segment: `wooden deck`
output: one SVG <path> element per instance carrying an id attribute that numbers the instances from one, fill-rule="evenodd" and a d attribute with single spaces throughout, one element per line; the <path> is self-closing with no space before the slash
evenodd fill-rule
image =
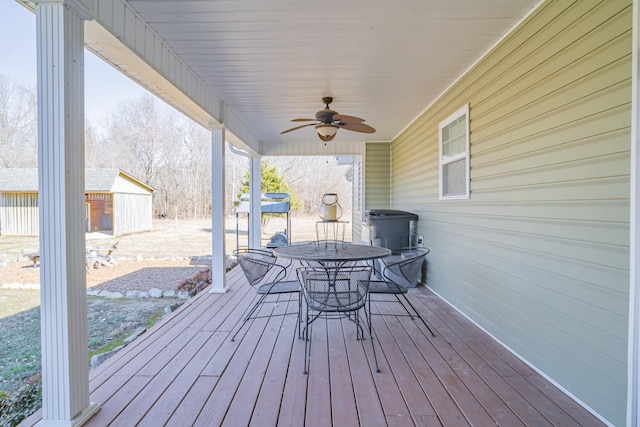
<path id="1" fill-rule="evenodd" d="M 85 425 L 92 426 L 219 426 L 412 426 L 599 426 L 603 424 L 481 331 L 427 289 L 419 286 L 410 296 L 435 331 L 436 337 L 432 337 L 421 324 L 406 317 L 374 316 L 375 342 L 381 373 L 373 372 L 370 342 L 355 340 L 355 326 L 348 321 L 334 320 L 313 323 L 309 375 L 303 375 L 303 341 L 297 339 L 296 322 L 297 300 L 288 302 L 288 296 L 273 297 L 274 303 L 263 306 L 262 313 L 293 313 L 289 315 L 258 319 L 245 326 L 234 343 L 229 340 L 243 314 L 256 298 L 256 294 L 246 282 L 240 268 L 228 273 L 229 292 L 222 294 L 201 293 L 90 374 L 91 401 L 102 403 L 102 409 Z M 381 302 L 373 309 L 389 312 L 399 308 L 398 304 Z M 36 413 L 24 425 L 36 423 L 39 417 Z"/>

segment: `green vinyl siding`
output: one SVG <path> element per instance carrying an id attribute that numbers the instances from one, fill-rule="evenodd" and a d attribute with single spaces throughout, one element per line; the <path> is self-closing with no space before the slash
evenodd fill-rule
<path id="1" fill-rule="evenodd" d="M 390 204 L 390 144 L 386 143 L 366 143 L 365 170 L 365 210 L 384 208 L 389 208 Z"/>
<path id="2" fill-rule="evenodd" d="M 431 252 L 428 258 L 427 285 L 567 391 L 614 425 L 624 425 L 626 413 L 627 341 L 629 284 L 629 221 L 631 93 L 631 0 L 546 1 L 449 89 L 391 144 L 391 207 L 419 214 L 418 228 Z M 438 200 L 438 123 L 467 102 L 470 106 L 470 200 Z"/>

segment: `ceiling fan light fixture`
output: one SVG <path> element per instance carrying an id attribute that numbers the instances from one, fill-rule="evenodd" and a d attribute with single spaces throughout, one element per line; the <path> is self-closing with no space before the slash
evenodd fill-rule
<path id="1" fill-rule="evenodd" d="M 329 138 L 333 137 L 336 133 L 338 129 L 338 127 L 334 125 L 328 124 L 320 124 L 316 126 L 315 127 L 319 135 L 325 138 Z"/>

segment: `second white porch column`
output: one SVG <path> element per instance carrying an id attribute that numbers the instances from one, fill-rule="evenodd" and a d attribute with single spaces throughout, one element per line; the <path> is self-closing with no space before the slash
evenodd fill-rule
<path id="1" fill-rule="evenodd" d="M 227 291 L 226 280 L 225 221 L 225 131 L 223 126 L 211 128 L 212 136 L 212 214 L 212 261 L 211 265 L 212 277 L 211 293 L 223 293 Z"/>
<path id="2" fill-rule="evenodd" d="M 80 426 L 98 410 L 99 406 L 89 402 L 87 311 L 85 259 L 84 198 L 84 19 L 90 17 L 81 5 L 71 0 L 38 2 L 36 9 L 38 84 L 38 166 L 41 303 L 42 405 L 42 419 L 39 426 Z"/>
<path id="3" fill-rule="evenodd" d="M 261 218 L 262 214 L 261 205 L 261 157 L 255 156 L 250 157 L 250 194 L 249 233 L 249 247 L 258 249 L 261 248 Z"/>

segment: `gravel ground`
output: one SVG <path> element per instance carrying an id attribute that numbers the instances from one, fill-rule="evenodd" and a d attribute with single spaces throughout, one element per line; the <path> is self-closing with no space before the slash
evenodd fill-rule
<path id="1" fill-rule="evenodd" d="M 125 293 L 130 290 L 148 291 L 152 288 L 159 288 L 163 290 L 174 290 L 182 281 L 195 275 L 198 271 L 207 268 L 207 259 L 199 260 L 179 259 L 143 260 L 128 259 L 124 260 L 115 260 L 117 264 L 111 267 L 104 266 L 98 269 L 93 269 L 86 274 L 87 288 Z M 21 287 L 18 285 L 36 285 L 40 283 L 40 268 L 34 268 L 30 262 L 9 262 L 6 267 L 0 269 L 0 287 Z M 22 286 L 27 288 L 32 286 Z"/>
<path id="2" fill-rule="evenodd" d="M 210 263 L 211 245 L 210 220 L 176 221 L 168 219 L 154 221 L 152 231 L 143 233 L 116 237 L 107 236 L 100 233 L 87 233 L 87 247 L 104 248 L 117 244 L 117 248 L 113 253 L 116 266 L 91 269 L 86 276 L 87 287 L 122 292 L 129 290 L 147 291 L 154 287 L 166 290 L 173 289 L 185 279 L 191 277 Z M 28 237 L 0 236 L 0 249 L 4 262 L 0 262 L 0 287 L 12 284 L 36 284 L 40 283 L 39 268 L 34 268 L 34 264 L 21 255 L 38 250 L 38 237 Z M 316 217 L 294 217 L 292 221 L 292 237 L 294 242 L 308 241 L 315 239 L 315 227 Z M 284 220 L 280 218 L 274 218 L 264 227 L 262 239 L 265 245 L 274 233 L 283 230 Z M 227 231 L 226 247 L 229 254 L 236 246 L 236 227 L 235 218 L 229 218 L 226 225 Z M 246 245 L 246 219 L 240 221 L 240 245 Z M 351 228 L 347 227 L 347 237 L 351 236 Z"/>

